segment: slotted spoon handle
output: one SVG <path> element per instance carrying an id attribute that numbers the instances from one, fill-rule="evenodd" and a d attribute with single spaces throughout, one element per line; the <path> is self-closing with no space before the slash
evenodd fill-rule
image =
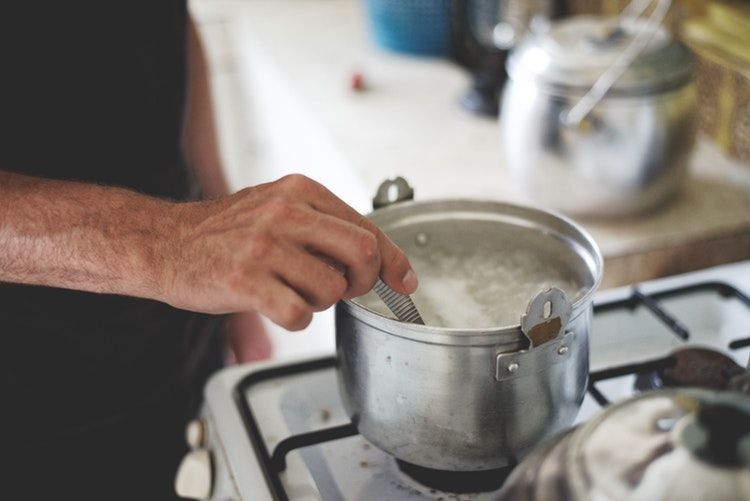
<path id="1" fill-rule="evenodd" d="M 398 293 L 392 289 L 379 278 L 378 278 L 374 287 L 375 292 L 395 316 L 399 320 L 403 322 L 424 325 L 424 321 L 413 302 L 410 296 Z"/>

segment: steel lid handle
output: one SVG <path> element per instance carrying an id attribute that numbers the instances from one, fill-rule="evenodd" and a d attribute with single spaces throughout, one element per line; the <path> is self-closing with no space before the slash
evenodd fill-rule
<path id="1" fill-rule="evenodd" d="M 563 290 L 555 287 L 551 287 L 541 291 L 529 302 L 526 312 L 521 318 L 521 329 L 530 342 L 530 348 L 538 347 L 561 336 L 565 330 L 572 314 L 572 304 Z"/>
<path id="2" fill-rule="evenodd" d="M 572 354 L 569 344 L 573 331 L 566 332 L 572 313 L 572 305 L 564 291 L 556 287 L 552 287 L 541 291 L 530 300 L 525 314 L 521 316 L 521 329 L 523 333 L 529 340 L 529 347 L 518 351 L 508 352 L 500 352 L 495 354 L 495 380 L 499 382 L 525 377 L 555 364 L 569 360 Z"/>
<path id="3" fill-rule="evenodd" d="M 414 191 L 405 178 L 398 176 L 398 177 L 387 179 L 380 185 L 372 201 L 373 209 L 377 209 L 401 202 L 406 201 L 413 200 L 414 196 Z"/>

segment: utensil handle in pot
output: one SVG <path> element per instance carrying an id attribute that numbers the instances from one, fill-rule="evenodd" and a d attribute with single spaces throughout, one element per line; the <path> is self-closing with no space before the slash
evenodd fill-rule
<path id="1" fill-rule="evenodd" d="M 619 79 L 651 41 L 656 32 L 656 26 L 660 25 L 671 5 L 671 0 L 657 0 L 656 5 L 645 25 L 616 59 L 598 78 L 592 86 L 576 104 L 569 110 L 561 114 L 561 121 L 568 126 L 580 126 L 592 111 L 601 101 L 615 83 Z M 633 0 L 623 11 L 617 26 L 622 26 L 625 19 L 633 20 L 642 15 L 648 5 L 652 4 L 654 0 Z M 611 35 L 615 34 L 621 28 L 617 28 Z"/>
<path id="2" fill-rule="evenodd" d="M 379 187 L 372 201 L 373 209 L 377 209 L 401 202 L 406 201 L 413 200 L 414 196 L 414 191 L 405 178 L 398 176 L 398 177 L 385 180 Z"/>

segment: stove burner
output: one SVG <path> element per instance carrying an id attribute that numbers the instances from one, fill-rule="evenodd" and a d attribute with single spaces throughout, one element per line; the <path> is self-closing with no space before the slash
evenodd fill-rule
<path id="1" fill-rule="evenodd" d="M 730 357 L 718 351 L 704 348 L 689 347 L 676 350 L 666 357 L 662 359 L 654 370 L 639 374 L 636 379 L 635 387 L 641 391 L 660 388 L 683 387 L 696 387 L 715 390 L 726 390 L 736 386 L 732 383 L 746 371 Z"/>
<path id="2" fill-rule="evenodd" d="M 446 492 L 460 494 L 465 493 L 488 492 L 498 490 L 503 484 L 515 465 L 511 465 L 503 468 L 481 471 L 447 471 L 428 468 L 416 465 L 400 460 L 396 460 L 400 470 L 414 480 L 427 487 Z"/>

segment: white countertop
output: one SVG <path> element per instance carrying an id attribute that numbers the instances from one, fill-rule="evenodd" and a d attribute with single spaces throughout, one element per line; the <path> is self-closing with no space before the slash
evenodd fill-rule
<path id="1" fill-rule="evenodd" d="M 202 25 L 215 70 L 214 80 L 232 91 L 230 99 L 225 92 L 220 106 L 234 114 L 234 120 L 219 119 L 224 132 L 235 134 L 227 141 L 238 153 L 228 169 L 235 188 L 270 180 L 291 172 L 301 172 L 320 181 L 360 211 L 367 212 L 376 187 L 389 176 L 404 175 L 415 188 L 416 199 L 466 197 L 525 201 L 512 186 L 503 165 L 498 122 L 465 114 L 456 103 L 469 81 L 463 70 L 447 61 L 412 58 L 383 52 L 369 41 L 360 0 L 253 0 L 235 1 L 201 0 L 192 6 Z M 700 140 L 693 158 L 691 176 L 683 196 L 668 208 L 649 217 L 611 222 L 582 221 L 608 257 L 688 242 L 696 236 L 721 236 L 750 229 L 750 167 L 735 164 L 706 141 Z M 366 92 L 354 93 L 348 85 L 353 72 L 363 73 L 367 86 Z M 330 311 L 320 316 L 320 339 L 332 339 Z"/>
<path id="2" fill-rule="evenodd" d="M 300 170 L 329 185 L 343 198 L 362 211 L 369 211 L 369 199 L 383 179 L 403 174 L 415 188 L 417 198 L 464 197 L 500 199 L 524 202 L 523 196 L 514 189 L 504 168 L 498 122 L 464 113 L 456 102 L 469 83 L 465 73 L 449 61 L 408 57 L 382 52 L 369 41 L 360 1 L 351 0 L 247 0 L 236 5 L 229 25 L 231 44 L 250 114 L 256 122 L 257 147 L 268 163 L 235 174 L 237 186 Z M 750 228 L 750 167 L 737 165 L 702 138 L 693 157 L 691 177 L 683 197 L 667 209 L 649 217 L 612 222 L 583 222 L 598 242 L 605 256 L 686 241 L 696 233 L 724 234 L 738 228 Z M 352 92 L 348 85 L 352 72 L 362 72 L 369 88 L 363 93 Z"/>

